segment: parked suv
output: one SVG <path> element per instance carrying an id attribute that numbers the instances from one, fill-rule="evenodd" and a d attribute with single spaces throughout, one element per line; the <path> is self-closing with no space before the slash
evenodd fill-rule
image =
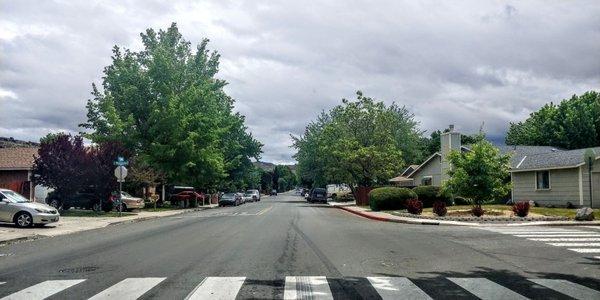
<path id="1" fill-rule="evenodd" d="M 6 189 L 0 189 L 0 222 L 5 222 L 14 223 L 18 227 L 29 227 L 38 224 L 46 224 L 59 221 L 59 214 L 56 209 L 48 205 L 30 201 L 14 191 Z"/>
<path id="2" fill-rule="evenodd" d="M 51 192 L 46 199 L 46 203 L 55 208 L 61 210 L 67 210 L 71 208 L 90 209 L 96 211 L 102 210 L 106 212 L 111 211 L 113 208 L 112 198 L 111 200 L 109 196 L 107 199 L 101 199 L 93 188 L 89 188 L 76 192 L 75 194 L 67 197 L 63 196 L 62 197 L 55 191 Z"/>
<path id="3" fill-rule="evenodd" d="M 258 190 L 254 189 L 250 190 L 247 190 L 246 193 L 251 195 L 253 201 L 260 201 L 261 198 L 260 193 Z"/>
<path id="4" fill-rule="evenodd" d="M 320 202 L 327 203 L 327 190 L 323 188 L 314 188 L 310 193 L 310 198 L 309 196 L 308 202 L 312 203 L 315 202 Z"/>

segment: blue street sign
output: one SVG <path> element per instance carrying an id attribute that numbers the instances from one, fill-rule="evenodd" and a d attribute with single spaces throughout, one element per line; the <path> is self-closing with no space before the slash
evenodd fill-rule
<path id="1" fill-rule="evenodd" d="M 128 161 L 123 158 L 125 157 L 119 156 L 115 162 L 114 161 L 114 165 L 119 166 L 124 166 L 128 165 Z"/>

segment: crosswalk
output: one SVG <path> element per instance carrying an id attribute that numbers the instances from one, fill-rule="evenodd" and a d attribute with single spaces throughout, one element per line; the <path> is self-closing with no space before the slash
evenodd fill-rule
<path id="1" fill-rule="evenodd" d="M 344 298 L 365 298 L 360 296 L 345 295 L 341 297 L 332 292 L 332 283 L 339 279 L 322 276 L 286 276 L 284 286 L 283 299 L 287 300 L 300 299 L 320 299 L 324 300 Z M 475 278 L 452 277 L 438 280 L 445 280 L 475 297 L 486 300 L 509 299 L 528 299 L 527 292 L 522 290 L 516 291 L 512 289 L 504 283 L 499 283 L 487 278 Z M 187 295 L 186 300 L 213 299 L 225 300 L 250 297 L 238 295 L 247 281 L 247 277 L 206 277 L 197 284 Z M 366 277 L 366 281 L 376 294 L 375 298 L 388 299 L 433 299 L 422 288 L 423 283 L 417 284 L 407 277 Z M 101 291 L 89 299 L 138 299 L 153 289 L 160 289 L 161 283 L 165 282 L 165 277 L 148 277 L 144 278 L 127 278 Z M 600 299 L 600 292 L 587 286 L 561 279 L 531 278 L 526 280 L 531 285 L 529 289 L 538 291 L 546 289 L 551 293 L 556 293 L 579 300 Z M 71 279 L 69 280 L 50 280 L 44 281 L 5 296 L 2 300 L 26 299 L 30 300 L 43 299 L 53 296 L 60 298 L 60 292 L 75 289 L 87 279 Z M 4 293 L 0 287 L 0 297 Z M 10 286 L 8 281 L 3 287 Z"/>
<path id="2" fill-rule="evenodd" d="M 598 227 L 586 226 L 580 228 L 587 228 L 584 230 L 577 228 L 563 228 L 541 227 L 508 227 L 484 227 L 481 229 L 503 234 L 527 239 L 532 241 L 543 242 L 548 245 L 558 247 L 563 247 L 570 251 L 585 254 L 592 254 L 591 258 L 600 259 L 600 232 L 587 229 L 599 229 Z"/>

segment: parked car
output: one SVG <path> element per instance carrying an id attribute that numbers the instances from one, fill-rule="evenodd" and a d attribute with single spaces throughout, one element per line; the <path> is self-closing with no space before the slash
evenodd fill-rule
<path id="1" fill-rule="evenodd" d="M 61 196 L 55 191 L 49 193 L 46 199 L 46 203 L 59 210 L 63 209 L 67 210 L 71 208 L 90 209 L 96 211 L 101 211 L 110 212 L 113 208 L 113 203 L 111 198 L 101 199 L 93 188 L 88 188 L 67 197 Z"/>
<path id="2" fill-rule="evenodd" d="M 13 223 L 18 227 L 29 227 L 35 225 L 40 225 L 58 222 L 60 217 L 57 209 L 46 204 L 41 203 L 31 202 L 27 199 L 14 191 L 6 189 L 0 189 L 0 222 L 6 222 Z"/>
<path id="3" fill-rule="evenodd" d="M 242 203 L 242 199 L 239 193 L 224 193 L 219 200 L 219 204 L 217 204 L 221 207 L 222 206 L 230 205 L 237 206 L 241 204 Z"/>
<path id="4" fill-rule="evenodd" d="M 320 202 L 327 203 L 327 190 L 323 188 L 315 188 L 311 191 L 310 196 L 308 202 L 312 203 L 316 202 Z"/>
<path id="5" fill-rule="evenodd" d="M 272 189 L 270 195 L 273 196 L 277 196 L 277 190 L 276 189 Z"/>
<path id="6" fill-rule="evenodd" d="M 247 193 L 247 192 L 243 194 L 242 193 L 242 198 L 244 203 L 250 202 L 254 202 L 254 200 L 251 193 Z"/>
<path id="7" fill-rule="evenodd" d="M 203 203 L 204 199 L 204 194 L 199 193 L 195 191 L 194 187 L 178 187 L 181 189 L 177 189 L 179 192 L 170 195 L 169 200 L 173 206 L 178 205 L 183 207 L 187 207 L 190 200 L 197 199 L 198 203 Z"/>
<path id="8" fill-rule="evenodd" d="M 130 211 L 134 209 L 139 209 L 144 208 L 145 204 L 143 199 L 138 197 L 135 197 L 131 195 L 126 192 L 122 191 L 121 194 L 121 211 Z M 116 203 L 118 192 L 115 193 L 115 194 L 111 196 L 112 198 L 113 203 Z M 115 208 L 118 210 L 118 207 Z"/>
<path id="9" fill-rule="evenodd" d="M 248 190 L 245 192 L 251 194 L 253 201 L 260 201 L 261 199 L 260 193 L 259 190 L 253 189 L 252 190 Z"/>

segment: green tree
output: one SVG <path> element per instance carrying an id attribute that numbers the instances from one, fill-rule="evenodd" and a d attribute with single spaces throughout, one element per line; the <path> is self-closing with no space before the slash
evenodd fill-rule
<path id="1" fill-rule="evenodd" d="M 387 107 L 384 103 L 365 96 L 359 90 L 356 101 L 342 100 L 342 104 L 337 106 L 327 113 L 322 113 L 315 121 L 308 124 L 303 136 L 293 137 L 295 147 L 297 152 L 294 156 L 298 162 L 298 173 L 303 182 L 311 182 L 315 186 L 322 186 L 327 183 L 346 183 L 352 186 L 371 187 L 378 184 L 386 183 L 388 179 L 398 174 L 405 165 L 406 160 L 417 160 L 422 158 L 420 131 L 413 115 L 405 108 L 393 104 Z"/>
<path id="2" fill-rule="evenodd" d="M 462 152 L 454 150 L 449 154 L 448 159 L 452 166 L 451 170 L 448 172 L 450 179 L 444 183 L 444 191 L 472 199 L 475 205 L 479 206 L 485 202 L 497 200 L 506 196 L 509 192 L 511 188 L 511 182 L 506 180 L 509 176 L 510 160 L 510 155 L 504 155 L 500 154 L 499 150 L 486 140 L 481 140 L 471 147 L 471 151 L 466 152 Z"/>
<path id="3" fill-rule="evenodd" d="M 239 185 L 240 176 L 251 166 L 250 158 L 259 158 L 262 145 L 248 133 L 242 116 L 233 112 L 234 100 L 224 92 L 225 81 L 215 77 L 218 71 L 219 54 L 207 49 L 208 40 L 203 40 L 193 52 L 190 43 L 182 38 L 174 22 L 166 31 L 149 29 L 141 35 L 143 50 L 136 52 L 114 46 L 111 66 L 105 67 L 101 90 L 94 84 L 92 90 L 93 99 L 87 101 L 88 121 L 80 126 L 88 131 L 84 134 L 94 142 L 119 141 L 132 151 L 145 164 L 153 167 L 170 181 L 208 188 L 213 188 L 229 184 Z"/>
<path id="4" fill-rule="evenodd" d="M 558 105 L 551 103 L 545 105 L 537 111 L 530 114 L 529 118 L 522 122 L 515 123 L 511 123 L 506 138 L 507 145 L 541 145 L 554 146 L 569 149 L 575 149 L 600 146 L 600 93 L 593 91 L 589 91 L 580 96 L 574 95 L 569 99 L 562 100 Z"/>

